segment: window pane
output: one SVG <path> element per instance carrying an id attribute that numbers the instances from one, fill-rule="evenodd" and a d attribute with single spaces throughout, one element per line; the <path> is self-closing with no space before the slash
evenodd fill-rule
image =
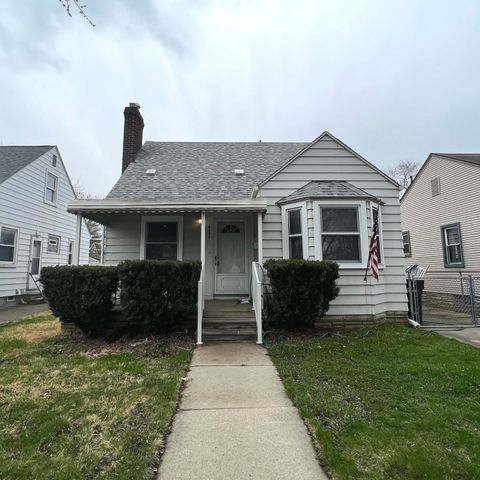
<path id="1" fill-rule="evenodd" d="M 33 275 L 37 275 L 39 274 L 40 266 L 40 258 L 32 258 L 31 260 L 31 264 L 30 273 Z"/>
<path id="2" fill-rule="evenodd" d="M 155 260 L 177 260 L 177 244 L 146 244 L 146 253 L 145 258 Z"/>
<path id="3" fill-rule="evenodd" d="M 153 222 L 147 224 L 147 242 L 166 242 L 177 243 L 177 222 Z"/>
<path id="4" fill-rule="evenodd" d="M 46 191 L 46 200 L 52 203 L 54 203 L 55 194 L 54 191 L 47 188 Z"/>
<path id="5" fill-rule="evenodd" d="M 14 258 L 14 248 L 12 247 L 4 246 L 0 246 L 0 261 L 5 262 L 13 262 Z"/>
<path id="6" fill-rule="evenodd" d="M 290 237 L 289 240 L 289 258 L 292 259 L 303 259 L 303 251 L 302 238 L 303 237 L 300 236 L 296 237 Z"/>
<path id="7" fill-rule="evenodd" d="M 324 260 L 347 261 L 357 262 L 361 261 L 360 250 L 360 235 L 322 235 L 322 254 Z"/>
<path id="8" fill-rule="evenodd" d="M 57 189 L 56 188 L 56 180 L 57 180 L 55 176 L 51 174 L 48 174 L 47 179 L 47 187 L 53 190 Z"/>
<path id="9" fill-rule="evenodd" d="M 301 234 L 301 211 L 299 210 L 291 210 L 287 213 L 289 213 L 289 234 Z"/>
<path id="10" fill-rule="evenodd" d="M 462 262 L 460 245 L 455 245 L 447 247 L 448 263 L 460 263 Z"/>
<path id="11" fill-rule="evenodd" d="M 410 237 L 409 232 L 403 232 L 403 250 L 405 255 L 409 255 L 410 253 Z"/>
<path id="12" fill-rule="evenodd" d="M 322 232 L 358 232 L 358 221 L 357 208 L 321 208 L 322 228 Z"/>
<path id="13" fill-rule="evenodd" d="M 15 239 L 16 231 L 12 229 L 6 228 L 5 227 L 1 229 L 0 242 L 0 244 L 14 246 L 15 244 Z"/>
<path id="14" fill-rule="evenodd" d="M 447 244 L 450 245 L 455 244 L 459 244 L 460 242 L 459 228 L 455 227 L 454 228 L 450 228 L 446 229 Z"/>

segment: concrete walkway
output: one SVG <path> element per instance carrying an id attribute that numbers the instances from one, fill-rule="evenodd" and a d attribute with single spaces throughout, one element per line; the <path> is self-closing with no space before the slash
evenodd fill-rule
<path id="1" fill-rule="evenodd" d="M 195 351 L 187 383 L 159 471 L 159 480 L 261 480 L 314 480 L 327 479 L 319 465 L 307 430 L 296 409 L 288 398 L 274 366 L 263 348 L 250 343 L 220 343 L 198 347 Z"/>
<path id="2" fill-rule="evenodd" d="M 455 339 L 463 343 L 465 343 L 475 347 L 480 348 L 480 327 L 471 327 L 469 328 L 465 328 L 461 330 L 438 330 L 436 331 L 445 337 Z"/>
<path id="3" fill-rule="evenodd" d="M 21 305 L 17 305 L 0 309 L 0 325 L 7 323 L 36 314 L 43 312 L 50 313 L 48 303 L 41 303 L 43 304 Z"/>

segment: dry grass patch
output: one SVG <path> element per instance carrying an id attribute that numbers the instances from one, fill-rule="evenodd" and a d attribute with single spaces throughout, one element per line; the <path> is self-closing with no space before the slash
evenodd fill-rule
<path id="1" fill-rule="evenodd" d="M 175 410 L 182 379 L 188 366 L 193 342 L 181 337 L 143 339 L 137 342 L 125 339 L 114 343 L 91 339 L 60 336 L 58 322 L 52 316 L 41 319 L 32 319 L 0 327 L 0 411 L 0 479 L 7 478 L 77 479 L 114 478 L 145 479 L 154 474 L 158 459 L 158 452 Z"/>

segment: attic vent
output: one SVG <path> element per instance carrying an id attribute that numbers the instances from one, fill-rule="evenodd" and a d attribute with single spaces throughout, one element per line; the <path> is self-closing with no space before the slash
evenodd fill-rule
<path id="1" fill-rule="evenodd" d="M 156 173 L 156 168 L 150 168 L 146 170 L 146 174 L 149 176 L 154 176 Z"/>
<path id="2" fill-rule="evenodd" d="M 437 177 L 431 180 L 431 187 L 432 197 L 439 195 L 440 195 L 441 191 L 440 190 L 440 179 L 441 178 Z"/>
<path id="3" fill-rule="evenodd" d="M 245 175 L 245 170 L 243 169 L 235 169 L 234 171 L 234 175 L 237 176 L 241 176 Z"/>

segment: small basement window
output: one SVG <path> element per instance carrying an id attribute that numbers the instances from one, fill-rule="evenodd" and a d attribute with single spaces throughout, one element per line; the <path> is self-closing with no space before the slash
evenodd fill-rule
<path id="1" fill-rule="evenodd" d="M 410 232 L 408 231 L 404 231 L 403 233 L 402 231 L 403 242 L 403 246 L 404 256 L 407 257 L 411 257 L 412 253 L 411 252 L 411 247 Z"/>
<path id="2" fill-rule="evenodd" d="M 464 267 L 464 262 L 463 249 L 461 236 L 460 223 L 448 225 L 441 227 L 442 240 L 444 263 L 444 267 Z"/>
<path id="3" fill-rule="evenodd" d="M 59 254 L 60 252 L 60 237 L 55 235 L 48 235 L 48 244 L 47 251 L 48 253 Z"/>
<path id="4" fill-rule="evenodd" d="M 7 302 L 14 302 L 15 300 L 15 296 L 7 296 L 6 299 Z"/>

